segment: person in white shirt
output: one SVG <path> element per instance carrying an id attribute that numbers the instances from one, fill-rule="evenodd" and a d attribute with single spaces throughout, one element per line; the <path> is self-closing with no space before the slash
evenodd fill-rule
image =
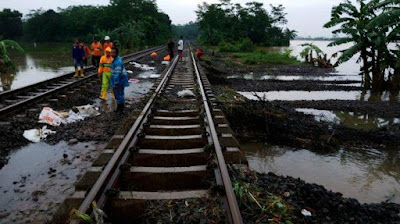
<path id="1" fill-rule="evenodd" d="M 183 57 L 183 47 L 184 43 L 183 40 L 183 36 L 180 36 L 180 40 L 178 42 L 178 50 L 179 60 L 183 61 L 181 60 L 183 60 L 182 55 Z"/>

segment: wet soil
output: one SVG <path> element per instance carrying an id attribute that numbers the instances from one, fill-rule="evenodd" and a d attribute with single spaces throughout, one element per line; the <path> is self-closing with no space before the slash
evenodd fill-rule
<path id="1" fill-rule="evenodd" d="M 62 125 L 58 127 L 47 126 L 58 133 L 51 135 L 44 141 L 51 144 L 55 144 L 62 140 L 67 141 L 74 139 L 81 141 L 90 141 L 107 142 L 122 124 L 132 124 L 135 118 L 126 115 L 132 114 L 134 115 L 143 108 L 139 100 L 132 99 L 127 101 L 125 112 L 124 116 L 118 116 L 111 112 L 116 105 L 110 99 L 105 103 L 101 102 L 97 99 L 100 93 L 101 85 L 99 80 L 93 87 L 77 91 L 73 94 L 68 94 L 68 100 L 60 104 L 50 104 L 50 107 L 55 110 L 68 110 L 75 106 L 91 104 L 97 104 L 102 112 L 100 116 L 88 118 L 83 121 L 67 125 Z M 0 169 L 7 161 L 9 153 L 17 148 L 25 145 L 29 143 L 22 135 L 25 130 L 39 128 L 45 125 L 37 123 L 42 108 L 36 107 L 37 111 L 22 111 L 0 121 L 1 125 L 0 136 Z M 155 67 L 155 73 L 160 73 L 164 70 L 166 66 L 161 64 L 162 57 L 163 53 L 160 53 L 157 58 L 144 57 L 137 62 Z M 126 69 L 132 70 L 134 75 L 142 71 L 128 64 Z"/>
<path id="2" fill-rule="evenodd" d="M 362 84 L 356 81 L 350 80 L 327 81 L 319 80 L 300 80 L 286 81 L 273 79 L 269 80 L 251 80 L 240 78 L 227 78 L 239 74 L 260 73 L 268 75 L 297 76 L 305 78 L 315 76 L 329 77 L 335 75 L 331 69 L 324 69 L 311 66 L 248 66 L 236 63 L 232 66 L 227 66 L 231 63 L 223 59 L 223 54 L 217 54 L 210 60 L 203 60 L 201 64 L 210 81 L 227 118 L 236 134 L 242 138 L 253 138 L 271 143 L 291 146 L 299 148 L 310 148 L 322 151 L 327 150 L 329 151 L 339 149 L 340 145 L 357 146 L 370 146 L 383 148 L 387 145 L 399 143 L 400 129 L 398 124 L 389 125 L 373 130 L 366 130 L 354 129 L 330 122 L 317 122 L 313 116 L 294 111 L 298 108 L 312 108 L 325 110 L 346 111 L 364 113 L 385 118 L 397 117 L 400 110 L 400 102 L 379 102 L 341 100 L 315 101 L 249 101 L 238 95 L 235 91 L 253 91 L 300 90 L 308 91 L 323 90 L 341 90 L 350 91 L 357 90 L 361 91 L 361 87 L 355 86 L 341 86 L 340 84 Z"/>
<path id="3" fill-rule="evenodd" d="M 244 222 L 245 223 L 270 223 L 270 221 L 274 221 L 278 223 L 375 223 L 400 223 L 400 205 L 392 203 L 366 204 L 360 204 L 356 199 L 348 198 L 343 198 L 341 193 L 337 193 L 329 191 L 320 185 L 307 183 L 300 179 L 289 177 L 278 176 L 272 173 L 264 174 L 256 173 L 245 168 L 240 169 L 231 168 L 231 174 L 234 178 L 234 183 L 243 182 L 252 186 L 258 194 L 253 196 L 255 199 L 247 204 L 243 203 L 245 196 L 241 197 L 237 195 Z M 276 200 L 266 204 L 260 204 L 267 209 L 261 210 L 255 201 L 261 202 L 265 194 L 269 197 L 274 196 Z M 311 216 L 305 217 L 301 212 L 302 208 L 312 213 Z M 261 215 L 254 215 L 255 212 Z"/>

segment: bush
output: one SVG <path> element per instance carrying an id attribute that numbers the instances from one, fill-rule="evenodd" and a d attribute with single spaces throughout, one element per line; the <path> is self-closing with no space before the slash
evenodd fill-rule
<path id="1" fill-rule="evenodd" d="M 236 47 L 238 48 L 240 52 L 253 52 L 255 50 L 255 46 L 251 40 L 247 38 L 246 39 L 242 39 L 242 40 L 236 43 Z"/>
<path id="2" fill-rule="evenodd" d="M 230 43 L 225 42 L 221 42 L 218 46 L 218 50 L 221 52 L 239 52 L 239 48 L 235 45 L 233 45 Z"/>

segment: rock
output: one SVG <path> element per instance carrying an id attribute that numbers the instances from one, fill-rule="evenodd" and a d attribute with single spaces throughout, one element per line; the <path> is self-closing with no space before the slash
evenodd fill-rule
<path id="1" fill-rule="evenodd" d="M 75 138 L 70 140 L 69 139 L 68 145 L 73 145 L 78 143 L 79 141 L 79 140 Z"/>
<path id="2" fill-rule="evenodd" d="M 64 160 L 65 159 L 69 156 L 68 155 L 64 153 L 63 156 Z"/>
<path id="3" fill-rule="evenodd" d="M 325 214 L 329 213 L 329 210 L 327 208 L 323 208 L 322 210 L 324 214 L 325 212 Z"/>
<path id="4" fill-rule="evenodd" d="M 290 197 L 291 193 L 290 195 L 290 192 L 286 192 L 282 195 L 285 197 Z"/>

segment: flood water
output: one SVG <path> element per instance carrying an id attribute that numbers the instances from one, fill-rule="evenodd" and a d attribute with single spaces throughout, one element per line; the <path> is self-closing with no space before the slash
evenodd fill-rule
<path id="1" fill-rule="evenodd" d="M 277 146 L 269 146 L 262 143 L 241 143 L 241 149 L 244 151 L 249 162 L 250 167 L 256 171 L 264 173 L 272 172 L 280 175 L 300 178 L 310 183 L 316 183 L 323 186 L 329 190 L 336 192 L 340 192 L 346 197 L 350 197 L 358 199 L 362 203 L 377 203 L 385 201 L 400 203 L 400 148 L 388 148 L 387 150 L 365 149 L 342 149 L 337 152 L 328 154 L 319 154 L 305 149 L 299 150 Z"/>
<path id="2" fill-rule="evenodd" d="M 63 74 L 73 72 L 74 70 L 73 66 L 54 68 L 47 66 L 42 65 L 41 61 L 46 60 L 42 58 L 40 59 L 32 55 L 26 54 L 27 55 L 14 57 L 13 60 L 16 65 L 16 69 L 15 74 L 1 74 L 1 80 L 0 87 L 2 84 L 4 90 L 16 89 L 42 81 L 63 75 Z"/>

